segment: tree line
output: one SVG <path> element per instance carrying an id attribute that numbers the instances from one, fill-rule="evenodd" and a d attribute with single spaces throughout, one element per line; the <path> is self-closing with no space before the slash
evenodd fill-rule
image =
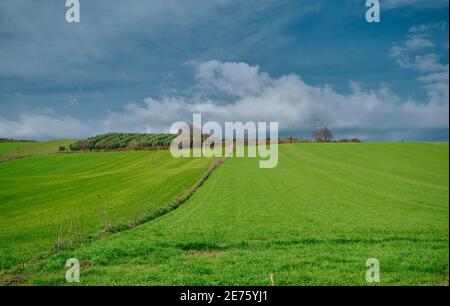
<path id="1" fill-rule="evenodd" d="M 70 151 L 81 151 L 104 150 L 112 150 L 129 149 L 136 150 L 143 149 L 166 148 L 170 147 L 171 142 L 177 136 L 172 134 L 151 134 L 129 133 L 110 133 L 106 134 L 100 135 L 82 140 L 68 146 Z"/>
<path id="2" fill-rule="evenodd" d="M 61 146 L 59 149 L 60 152 L 69 151 L 98 151 L 121 150 L 141 150 L 168 149 L 177 135 L 175 134 L 153 134 L 131 133 L 108 133 L 80 140 L 68 146 L 68 148 Z M 313 141 L 320 142 L 333 142 L 333 134 L 329 128 L 325 127 L 314 130 L 313 137 Z M 312 140 L 293 137 L 288 137 L 277 140 L 279 144 L 287 143 L 310 142 Z M 361 142 L 361 140 L 354 138 L 339 139 L 339 142 Z M 205 134 L 202 134 L 202 142 L 210 135 Z M 246 138 L 244 144 L 246 144 L 247 139 Z M 192 139 L 190 139 L 191 145 L 192 143 Z"/>

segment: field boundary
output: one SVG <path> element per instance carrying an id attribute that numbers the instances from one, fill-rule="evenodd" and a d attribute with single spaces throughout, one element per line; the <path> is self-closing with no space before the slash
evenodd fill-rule
<path id="1" fill-rule="evenodd" d="M 55 248 L 40 255 L 35 258 L 5 270 L 0 271 L 0 286 L 11 286 L 18 285 L 24 281 L 24 279 L 21 274 L 27 267 L 37 263 L 61 252 L 72 250 L 76 248 L 102 239 L 114 235 L 127 231 L 152 221 L 169 213 L 177 209 L 195 194 L 195 193 L 206 181 L 217 168 L 224 163 L 227 158 L 220 158 L 213 161 L 209 167 L 195 183 L 181 194 L 170 201 L 166 204 L 152 210 L 146 213 L 140 218 L 130 222 L 114 225 L 96 234 L 89 235 L 77 241 L 73 241 L 61 248 Z"/>
<path id="2" fill-rule="evenodd" d="M 146 213 L 140 218 L 136 220 L 126 224 L 121 224 L 113 226 L 105 232 L 113 234 L 129 230 L 143 224 L 147 223 L 164 215 L 178 208 L 188 200 L 206 181 L 210 176 L 214 170 L 224 163 L 225 158 L 220 159 L 216 159 L 197 181 L 196 181 L 194 185 L 179 196 L 174 199 L 167 204 L 155 209 L 150 212 Z"/>
<path id="3" fill-rule="evenodd" d="M 29 158 L 31 157 L 35 157 L 32 155 L 22 155 L 18 156 L 14 156 L 10 157 L 11 156 L 6 156 L 6 158 L 0 158 L 0 163 L 2 163 L 19 159 Z M 47 155 L 51 155 L 54 153 L 51 153 Z M 46 156 L 44 155 L 39 155 L 42 156 Z"/>

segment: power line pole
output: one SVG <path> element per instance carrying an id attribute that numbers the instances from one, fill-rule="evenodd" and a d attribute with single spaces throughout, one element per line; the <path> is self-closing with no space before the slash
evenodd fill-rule
<path id="1" fill-rule="evenodd" d="M 314 121 L 314 122 L 316 125 L 316 131 L 319 131 L 320 127 L 320 118 L 316 118 Z"/>
<path id="2" fill-rule="evenodd" d="M 314 118 L 314 122 L 316 126 L 316 130 L 314 134 L 314 137 L 316 141 L 318 141 L 320 136 L 319 137 L 320 125 L 320 118 L 316 118 L 315 120 Z"/>

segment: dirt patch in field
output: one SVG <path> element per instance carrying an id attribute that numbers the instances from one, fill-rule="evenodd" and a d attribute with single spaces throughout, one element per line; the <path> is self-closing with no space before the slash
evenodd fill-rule
<path id="1" fill-rule="evenodd" d="M 92 263 L 89 261 L 85 261 L 81 263 L 80 268 L 82 270 L 88 269 L 92 267 Z"/>
<path id="2" fill-rule="evenodd" d="M 21 276 L 17 275 L 14 275 L 10 276 L 5 276 L 4 278 L 0 278 L 0 286 L 13 286 L 18 284 L 22 282 L 23 280 L 23 278 Z"/>
<path id="3" fill-rule="evenodd" d="M 214 257 L 219 256 L 225 254 L 225 251 L 223 250 L 191 250 L 186 253 L 190 256 L 197 257 Z"/>

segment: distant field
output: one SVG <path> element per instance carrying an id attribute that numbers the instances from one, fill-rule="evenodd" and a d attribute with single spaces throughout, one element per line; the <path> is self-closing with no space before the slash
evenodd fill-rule
<path id="1" fill-rule="evenodd" d="M 204 159 L 173 159 L 168 151 L 153 152 L 89 153 L 51 155 L 21 159 L 0 163 L 0 267 L 6 269 L 49 251 L 57 244 L 61 246 L 80 238 L 103 231 L 110 223 L 114 225 L 139 218 L 145 213 L 164 204 L 193 185 L 208 167 L 211 161 Z"/>
<path id="2" fill-rule="evenodd" d="M 64 251 L 25 270 L 22 276 L 27 284 L 65 284 L 65 260 L 74 256 L 82 262 L 81 284 L 212 285 L 270 285 L 268 273 L 274 273 L 276 285 L 365 285 L 366 262 L 367 258 L 377 258 L 381 265 L 381 285 L 448 285 L 449 210 L 448 193 L 448 144 L 398 143 L 332 144 L 301 144 L 280 146 L 280 160 L 276 169 L 259 169 L 256 159 L 231 158 L 211 175 L 203 187 L 179 209 L 137 228 L 106 238 L 70 251 Z M 80 171 L 73 174 L 81 180 L 76 188 L 69 185 L 51 185 L 52 178 L 16 193 L 3 190 L 2 197 L 10 201 L 10 205 L 2 205 L 2 214 L 21 221 L 20 212 L 27 214 L 29 220 L 45 219 L 53 214 L 55 207 L 63 204 L 65 208 L 94 205 L 96 193 L 101 193 L 105 203 L 115 198 L 108 193 L 123 190 L 123 214 L 133 209 L 129 196 L 138 196 L 158 175 L 153 176 L 147 182 L 132 180 L 137 185 L 125 187 L 121 182 L 123 173 L 114 171 L 104 181 L 95 179 L 95 173 L 109 172 L 107 164 L 99 163 L 95 155 L 85 155 L 84 163 L 99 165 L 87 173 Z M 16 178 L 23 183 L 37 181 L 38 176 L 47 175 L 41 168 L 63 168 L 57 173 L 72 173 L 75 169 L 68 156 L 57 159 L 34 159 L 18 169 L 12 165 L 7 175 L 2 174 L 4 184 L 13 176 L 10 187 L 17 186 Z M 2 231 L 7 230 L 15 233 L 6 248 L 9 252 L 15 241 L 22 238 L 23 224 L 15 227 L 11 221 L 5 229 L 2 219 Z M 128 173 L 139 171 L 144 162 L 134 162 L 126 155 L 117 155 L 118 162 L 124 167 L 134 167 Z M 21 209 L 14 209 L 14 203 L 23 192 L 29 200 Z M 58 194 L 73 189 L 68 201 L 55 201 Z M 170 180 L 158 184 L 159 190 L 179 185 Z M 49 190 L 43 200 L 39 195 L 42 190 Z M 36 177 L 29 177 L 30 169 L 34 169 Z M 75 194 L 88 199 L 71 198 Z M 163 171 L 171 171 L 171 166 L 165 166 Z M 33 206 L 36 199 L 41 206 Z M 83 184 L 82 177 L 90 178 Z M 141 173 L 138 177 L 144 178 L 147 174 Z"/>
<path id="3" fill-rule="evenodd" d="M 75 142 L 75 140 L 54 140 L 56 141 L 38 142 L 0 142 L 0 161 L 2 161 L 24 157 L 36 156 L 40 155 L 44 155 L 58 152 L 60 146 L 66 146 L 66 147 Z"/>

